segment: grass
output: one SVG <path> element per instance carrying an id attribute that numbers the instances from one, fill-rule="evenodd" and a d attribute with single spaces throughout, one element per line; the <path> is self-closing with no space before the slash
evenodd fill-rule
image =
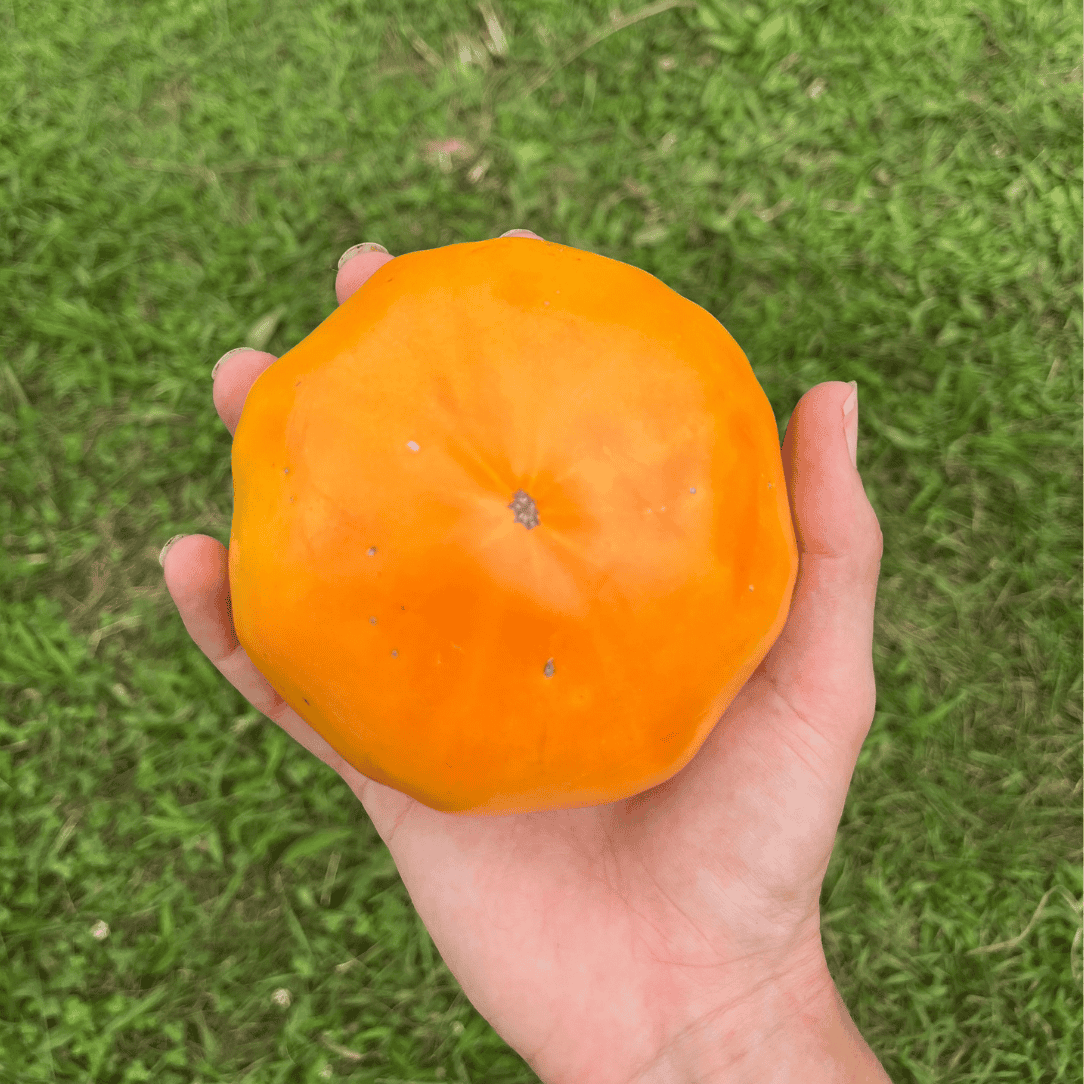
<path id="1" fill-rule="evenodd" d="M 518 226 L 643 267 L 718 316 L 746 350 L 784 428 L 796 401 L 815 382 L 856 379 L 860 390 L 859 464 L 886 537 L 876 625 L 877 717 L 858 764 L 822 899 L 828 962 L 857 1023 L 896 1083 L 1065 1082 L 1082 1077 L 1081 14 L 1078 4 L 988 0 L 981 9 L 939 0 L 655 4 L 614 23 L 605 1 L 499 0 L 499 8 L 425 0 L 8 3 L 0 20 L 0 416 L 0 1081 L 482 1081 L 505 1084 L 536 1079 L 465 1000 L 435 951 L 363 810 L 335 776 L 248 707 L 192 645 L 163 587 L 156 552 L 176 532 L 230 533 L 229 440 L 211 405 L 210 365 L 244 341 L 282 354 L 332 311 L 335 259 L 350 243 L 371 238 L 396 253 L 491 236 Z"/>

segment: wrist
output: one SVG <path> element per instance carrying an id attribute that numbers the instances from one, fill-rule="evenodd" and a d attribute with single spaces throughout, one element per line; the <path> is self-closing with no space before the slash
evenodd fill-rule
<path id="1" fill-rule="evenodd" d="M 706 1023 L 699 1035 L 671 1060 L 668 1071 L 658 1078 L 658 1084 L 852 1084 L 893 1084 L 883 1067 L 861 1035 L 826 968 L 818 982 L 791 989 L 776 987 L 764 990 L 753 1005 L 744 1006 L 741 1014 L 724 1023 Z"/>
<path id="2" fill-rule="evenodd" d="M 824 996 L 817 1006 L 798 1012 L 778 1029 L 777 1036 L 753 1054 L 745 1071 L 734 1079 L 734 1084 L 757 1081 L 766 1084 L 887 1084 L 892 1083 L 880 1062 L 859 1031 L 836 986 L 829 977 Z"/>
<path id="3" fill-rule="evenodd" d="M 830 976 L 826 976 L 827 982 L 817 998 L 805 1002 L 793 997 L 785 999 L 779 1006 L 780 1018 L 777 1026 L 767 1031 L 756 1045 L 747 1047 L 744 1056 L 718 1077 L 719 1084 L 891 1084 L 890 1078 L 859 1031 Z"/>

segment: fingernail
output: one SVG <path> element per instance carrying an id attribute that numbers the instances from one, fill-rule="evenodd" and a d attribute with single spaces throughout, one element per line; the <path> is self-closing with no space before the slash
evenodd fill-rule
<path id="1" fill-rule="evenodd" d="M 341 269 L 345 263 L 359 253 L 376 251 L 391 255 L 384 246 L 375 242 L 363 242 L 353 246 L 345 251 L 339 259 L 337 269 Z"/>
<path id="2" fill-rule="evenodd" d="M 242 351 L 250 348 L 242 346 L 243 347 L 234 348 L 224 354 L 215 364 L 212 369 L 212 379 L 213 381 L 221 365 L 229 358 Z"/>
<path id="3" fill-rule="evenodd" d="M 164 568 L 164 561 L 169 550 L 180 540 L 188 536 L 184 534 L 178 534 L 169 539 L 160 552 L 158 558 L 160 565 Z"/>
<path id="4" fill-rule="evenodd" d="M 857 382 L 852 380 L 848 382 L 853 389 L 843 404 L 842 409 L 846 439 L 852 466 L 856 467 L 858 432 L 857 387 Z"/>

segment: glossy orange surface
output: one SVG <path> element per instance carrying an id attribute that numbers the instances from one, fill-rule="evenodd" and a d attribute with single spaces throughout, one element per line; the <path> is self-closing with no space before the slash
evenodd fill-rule
<path id="1" fill-rule="evenodd" d="M 518 236 L 409 253 L 387 263 L 312 333 L 260 375 L 246 399 L 231 451 L 235 504 L 228 555 L 233 621 L 250 658 L 287 702 L 360 772 L 442 811 L 501 814 L 613 802 L 662 782 L 688 763 L 783 628 L 797 572 L 797 553 L 773 411 L 740 347 L 714 317 L 643 270 L 574 248 Z"/>

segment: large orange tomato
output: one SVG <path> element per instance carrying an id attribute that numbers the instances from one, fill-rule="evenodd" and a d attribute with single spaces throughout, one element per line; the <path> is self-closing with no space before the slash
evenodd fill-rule
<path id="1" fill-rule="evenodd" d="M 362 773 L 441 811 L 500 814 L 609 803 L 665 781 L 689 762 L 783 628 L 797 572 L 797 554 L 773 411 L 740 347 L 714 316 L 639 268 L 559 244 L 514 236 L 415 252 L 389 261 L 313 332 L 260 375 L 246 399 L 233 444 L 234 512 L 228 552 L 235 632 L 254 663 L 291 707 Z"/>

